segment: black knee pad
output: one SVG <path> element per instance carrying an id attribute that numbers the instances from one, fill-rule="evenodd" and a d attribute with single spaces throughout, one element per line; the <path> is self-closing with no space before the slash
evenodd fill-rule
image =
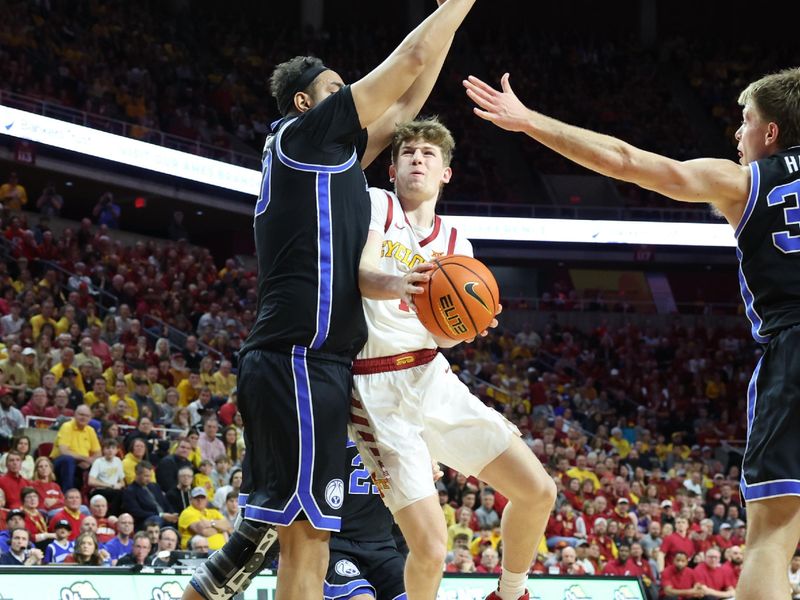
<path id="1" fill-rule="evenodd" d="M 192 586 L 207 600 L 226 600 L 246 589 L 254 578 L 262 569 L 276 558 L 279 550 L 277 529 L 271 525 L 245 520 L 241 520 L 226 544 L 197 569 L 191 581 Z"/>

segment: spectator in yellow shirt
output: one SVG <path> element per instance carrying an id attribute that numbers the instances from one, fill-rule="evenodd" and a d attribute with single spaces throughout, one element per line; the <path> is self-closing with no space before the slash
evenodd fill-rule
<path id="1" fill-rule="evenodd" d="M 75 387 L 85 395 L 86 390 L 83 378 L 74 363 L 74 359 L 75 355 L 74 350 L 70 347 L 66 347 L 61 350 L 61 361 L 52 367 L 50 370 L 55 376 L 57 381 L 61 381 L 66 370 L 71 369 L 75 372 Z"/>
<path id="2" fill-rule="evenodd" d="M 118 379 L 114 387 L 115 393 L 109 398 L 110 406 L 116 406 L 117 402 L 123 400 L 129 408 L 128 413 L 134 420 L 138 420 L 139 414 L 138 405 L 135 400 L 128 395 L 128 388 L 124 379 Z"/>
<path id="3" fill-rule="evenodd" d="M 179 406 L 187 406 L 199 396 L 199 392 L 202 387 L 200 375 L 198 370 L 192 370 L 189 375 L 188 379 L 184 379 L 178 384 L 177 388 L 179 395 Z"/>
<path id="4" fill-rule="evenodd" d="M 214 463 L 208 459 L 204 459 L 200 461 L 199 472 L 194 475 L 193 482 L 193 487 L 201 487 L 206 491 L 208 498 L 213 498 L 215 491 L 215 487 L 211 475 L 214 468 Z"/>
<path id="5" fill-rule="evenodd" d="M 27 193 L 25 187 L 19 184 L 18 177 L 16 172 L 9 173 L 9 180 L 0 187 L 0 201 L 5 209 L 10 210 L 19 211 L 28 202 Z"/>
<path id="6" fill-rule="evenodd" d="M 213 375 L 213 385 L 212 390 L 215 396 L 228 398 L 237 385 L 237 376 L 231 372 L 232 368 L 231 362 L 227 360 L 223 360 L 220 364 L 219 370 Z"/>
<path id="7" fill-rule="evenodd" d="M 570 478 L 578 478 L 582 484 L 584 480 L 591 480 L 594 486 L 595 492 L 601 488 L 600 482 L 595 473 L 587 468 L 587 459 L 585 455 L 578 455 L 576 458 L 576 466 L 571 468 L 566 471 L 566 475 Z"/>
<path id="8" fill-rule="evenodd" d="M 32 327 L 32 336 L 34 340 L 38 340 L 42 326 L 46 323 L 50 323 L 55 330 L 57 322 L 54 318 L 54 304 L 52 300 L 48 298 L 42 302 L 39 315 L 37 314 L 30 318 L 30 323 Z"/>
<path id="9" fill-rule="evenodd" d="M 147 458 L 147 446 L 145 442 L 142 438 L 136 437 L 131 440 L 129 451 L 122 460 L 123 469 L 126 485 L 130 485 L 136 478 L 136 467 L 139 463 Z M 155 484 L 156 480 L 154 470 L 150 470 L 150 482 Z"/>
<path id="10" fill-rule="evenodd" d="M 614 427 L 611 431 L 611 435 L 609 442 L 616 450 L 621 459 L 625 459 L 631 451 L 631 445 L 629 441 L 622 436 L 622 429 L 618 427 Z"/>
<path id="11" fill-rule="evenodd" d="M 186 548 L 190 539 L 195 535 L 201 535 L 208 539 L 209 550 L 217 550 L 223 546 L 232 530 L 232 526 L 223 516 L 220 512 L 212 508 L 208 508 L 207 491 L 202 487 L 194 487 L 190 494 L 190 505 L 180 513 L 178 524 L 179 531 L 181 535 L 181 547 Z"/>
<path id="12" fill-rule="evenodd" d="M 53 446 L 50 457 L 54 460 L 54 470 L 59 483 L 63 489 L 69 489 L 75 487 L 76 481 L 76 472 L 88 471 L 95 460 L 101 456 L 101 448 L 95 430 L 88 425 L 91 418 L 91 412 L 88 406 L 81 404 L 75 410 L 74 417 L 60 427 Z"/>

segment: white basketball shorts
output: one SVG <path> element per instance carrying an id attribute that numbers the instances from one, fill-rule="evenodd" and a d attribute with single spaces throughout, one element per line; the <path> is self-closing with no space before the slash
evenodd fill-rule
<path id="1" fill-rule="evenodd" d="M 354 388 L 351 412 L 350 435 L 357 444 L 366 467 L 370 470 L 387 506 L 393 513 L 425 497 L 436 494 L 432 473 L 431 458 L 468 476 L 477 475 L 508 448 L 514 435 L 519 435 L 517 428 L 498 412 L 482 403 L 452 371 L 446 359 L 438 352 L 431 362 L 407 369 L 354 376 Z"/>

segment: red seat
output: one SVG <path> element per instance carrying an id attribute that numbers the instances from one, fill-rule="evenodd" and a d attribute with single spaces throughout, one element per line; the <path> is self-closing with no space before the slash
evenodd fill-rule
<path id="1" fill-rule="evenodd" d="M 36 452 L 36 456 L 39 457 L 44 456 L 49 457 L 51 452 L 53 448 L 53 442 L 41 442 L 37 448 Z"/>

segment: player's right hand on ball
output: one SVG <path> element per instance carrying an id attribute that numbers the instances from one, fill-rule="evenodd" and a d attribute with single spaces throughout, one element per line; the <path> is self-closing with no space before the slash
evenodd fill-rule
<path id="1" fill-rule="evenodd" d="M 414 303 L 414 296 L 423 292 L 424 288 L 419 284 L 426 284 L 430 279 L 430 272 L 435 266 L 430 263 L 420 263 L 402 277 L 400 284 L 400 297 L 409 307 L 413 312 L 417 312 Z"/>

